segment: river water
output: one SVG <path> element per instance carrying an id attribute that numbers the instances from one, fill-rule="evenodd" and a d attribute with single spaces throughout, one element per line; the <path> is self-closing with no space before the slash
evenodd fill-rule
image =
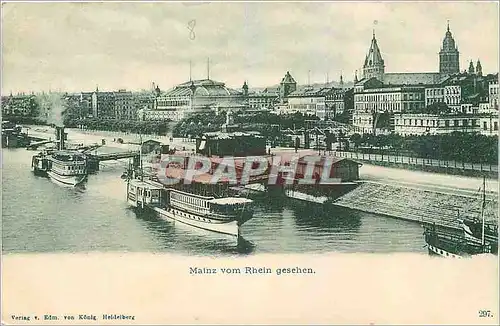
<path id="1" fill-rule="evenodd" d="M 265 253 L 371 252 L 377 253 L 408 252 L 427 253 L 420 224 L 341 208 L 326 213 L 309 205 L 299 205 L 296 201 L 271 199 L 265 196 L 256 199 L 256 211 L 253 218 L 242 226 L 242 239 L 238 242 L 211 232 L 198 230 L 170 221 L 159 220 L 155 216 L 137 215 L 127 207 L 125 199 L 126 183 L 120 178 L 125 162 L 105 162 L 98 173 L 89 176 L 84 188 L 66 188 L 53 183 L 49 179 L 36 176 L 31 172 L 31 158 L 36 152 L 23 149 L 2 149 L 2 241 L 4 253 L 79 252 L 170 252 L 191 255 L 239 255 Z"/>

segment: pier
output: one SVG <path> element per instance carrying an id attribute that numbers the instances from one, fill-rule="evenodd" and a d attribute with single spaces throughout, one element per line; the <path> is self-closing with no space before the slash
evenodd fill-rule
<path id="1" fill-rule="evenodd" d="M 37 147 L 47 144 L 54 142 L 51 140 L 43 140 L 41 141 L 37 141 L 33 143 L 31 143 L 25 148 L 29 150 L 35 150 L 39 148 Z"/>
<path id="2" fill-rule="evenodd" d="M 140 162 L 140 151 L 127 151 L 125 152 L 110 153 L 92 154 L 88 153 L 87 156 L 88 157 L 87 162 L 87 168 L 89 173 L 95 172 L 99 170 L 99 163 L 105 161 L 124 159 L 129 158 L 133 158 L 133 166 L 139 166 Z"/>

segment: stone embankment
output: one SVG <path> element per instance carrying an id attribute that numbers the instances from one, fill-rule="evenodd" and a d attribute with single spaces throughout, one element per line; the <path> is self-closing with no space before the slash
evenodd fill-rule
<path id="1" fill-rule="evenodd" d="M 452 228 L 459 228 L 458 217 L 480 217 L 481 205 L 481 194 L 479 193 L 475 196 L 445 193 L 396 185 L 366 182 L 362 182 L 357 188 L 336 200 L 334 204 L 340 206 L 367 212 L 423 223 L 431 223 Z M 498 199 L 493 195 L 488 195 L 486 201 L 485 220 L 498 220 Z"/>

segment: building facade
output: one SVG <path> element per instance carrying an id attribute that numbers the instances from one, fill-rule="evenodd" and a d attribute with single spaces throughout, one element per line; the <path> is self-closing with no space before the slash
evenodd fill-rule
<path id="1" fill-rule="evenodd" d="M 136 98 L 133 93 L 124 89 L 121 89 L 114 93 L 114 99 L 115 103 L 114 107 L 115 111 L 114 116 L 115 119 L 124 120 L 137 120 L 137 112 L 138 108 Z"/>
<path id="2" fill-rule="evenodd" d="M 385 73 L 385 64 L 374 33 L 363 67 L 363 77 L 360 81 L 355 80 L 354 91 L 354 106 L 352 122 L 356 130 L 363 132 L 373 132 L 379 114 L 384 113 L 391 115 L 389 129 L 402 134 L 420 134 L 426 132 L 437 133 L 457 131 L 481 131 L 479 119 L 487 107 L 498 107 L 498 97 L 493 97 L 498 88 L 498 76 L 483 76 L 481 63 L 478 59 L 475 67 L 471 60 L 468 72 L 460 73 L 459 58 L 459 51 L 448 25 L 439 54 L 439 72 L 421 73 Z M 491 124 L 488 130 L 494 130 L 494 120 Z M 421 119 L 410 115 L 423 115 Z M 404 119 L 400 115 L 408 115 Z M 453 113 L 457 116 L 448 116 Z"/>
<path id="3" fill-rule="evenodd" d="M 456 131 L 465 132 L 480 132 L 480 120 L 477 115 L 465 114 L 424 114 L 402 113 L 397 113 L 394 117 L 394 132 L 403 136 L 410 135 L 437 134 L 451 133 Z"/>
<path id="4" fill-rule="evenodd" d="M 409 111 L 421 109 L 425 107 L 425 88 L 422 86 L 402 86 L 398 87 L 386 87 L 368 88 L 354 93 L 355 112 L 373 113 L 378 112 L 388 112 L 392 113 Z"/>
<path id="5" fill-rule="evenodd" d="M 488 84 L 489 105 L 490 109 L 495 110 L 498 112 L 499 103 L 498 98 L 499 86 L 498 75 L 497 73 L 496 78 L 492 77 Z"/>
<path id="6" fill-rule="evenodd" d="M 122 89 L 117 91 L 105 92 L 97 90 L 91 93 L 81 92 L 82 99 L 81 104 L 83 107 L 82 111 L 88 112 L 87 116 L 91 116 L 95 118 L 104 119 L 133 120 L 137 120 L 140 116 L 139 111 L 146 108 L 151 109 L 154 105 L 155 92 L 149 91 L 133 92 Z"/>
<path id="7" fill-rule="evenodd" d="M 287 113 L 294 113 L 298 112 L 307 115 L 314 115 L 318 116 L 321 120 L 325 120 L 327 116 L 326 105 L 325 98 L 326 100 L 326 93 L 331 89 L 324 89 L 316 90 L 312 88 L 305 88 L 305 89 L 293 92 L 288 97 L 288 104 Z"/>
<path id="8" fill-rule="evenodd" d="M 278 103 L 280 95 L 278 89 L 271 89 L 267 88 L 260 92 L 248 92 L 248 85 L 245 83 L 242 89 L 243 90 L 243 94 L 246 98 L 246 105 L 248 110 L 252 110 L 271 109 Z"/>
<path id="9" fill-rule="evenodd" d="M 33 117 L 38 115 L 38 106 L 37 101 L 35 95 L 25 95 L 21 94 L 17 95 L 11 95 L 1 97 L 2 116 L 12 116 Z"/>
<path id="10" fill-rule="evenodd" d="M 479 121 L 480 129 L 480 133 L 484 135 L 491 136 L 498 136 L 498 126 L 499 122 L 498 113 L 487 113 L 489 114 L 484 114 L 480 115 Z"/>
<path id="11" fill-rule="evenodd" d="M 336 88 L 332 88 L 325 93 L 325 98 L 326 120 L 330 120 L 342 115 L 346 112 L 346 93 L 349 89 Z"/>
<path id="12" fill-rule="evenodd" d="M 211 112 L 240 110 L 245 108 L 245 97 L 242 92 L 227 88 L 224 83 L 215 81 L 210 79 L 205 79 L 201 80 L 195 80 L 183 83 L 164 93 L 159 95 L 156 99 L 156 104 L 154 108 L 141 110 L 142 119 L 147 120 L 169 120 L 178 121 L 185 118 L 194 113 Z"/>
<path id="13" fill-rule="evenodd" d="M 115 115 L 115 99 L 114 92 L 102 92 L 97 89 L 92 95 L 92 115 L 97 118 L 104 119 L 114 119 Z"/>

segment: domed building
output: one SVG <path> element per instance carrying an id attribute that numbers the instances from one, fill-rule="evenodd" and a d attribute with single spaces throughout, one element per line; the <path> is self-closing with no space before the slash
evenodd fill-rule
<path id="1" fill-rule="evenodd" d="M 226 87 L 224 83 L 212 80 L 207 78 L 207 79 L 189 81 L 178 85 L 162 94 L 157 97 L 155 101 L 155 105 L 153 109 L 143 111 L 143 120 L 169 120 L 178 121 L 194 113 L 205 112 L 210 112 L 229 111 L 242 109 L 245 105 L 245 98 L 242 92 Z"/>

